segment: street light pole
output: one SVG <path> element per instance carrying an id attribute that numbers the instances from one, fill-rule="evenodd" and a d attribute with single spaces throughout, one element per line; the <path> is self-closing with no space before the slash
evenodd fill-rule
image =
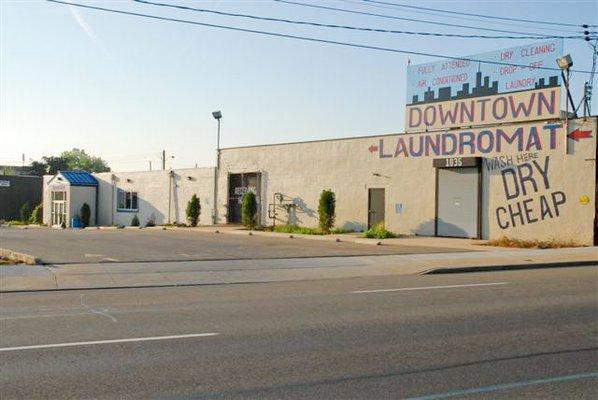
<path id="1" fill-rule="evenodd" d="M 212 114 L 217 121 L 217 143 L 216 166 L 214 172 L 214 189 L 213 212 L 213 223 L 215 226 L 218 222 L 218 200 L 217 202 L 218 194 L 218 181 L 220 165 L 220 141 L 221 121 L 222 115 L 221 111 L 214 111 Z"/>

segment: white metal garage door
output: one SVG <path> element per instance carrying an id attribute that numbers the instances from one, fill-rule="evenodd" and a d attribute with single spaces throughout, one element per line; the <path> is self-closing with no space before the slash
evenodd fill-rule
<path id="1" fill-rule="evenodd" d="M 478 168 L 474 167 L 465 167 L 463 168 L 442 168 L 438 169 L 437 203 L 437 235 L 440 236 L 474 238 L 478 237 L 478 192 L 479 188 L 478 175 Z"/>

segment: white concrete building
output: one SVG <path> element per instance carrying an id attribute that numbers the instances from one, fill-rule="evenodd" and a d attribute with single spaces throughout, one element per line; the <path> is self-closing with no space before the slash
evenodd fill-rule
<path id="1" fill-rule="evenodd" d="M 261 224 L 285 223 L 316 227 L 318 199 L 322 189 L 333 189 L 337 200 L 337 227 L 361 231 L 382 221 L 389 230 L 403 234 L 481 238 L 485 239 L 506 236 L 525 239 L 553 239 L 573 240 L 581 244 L 593 244 L 596 213 L 596 117 L 566 121 L 550 120 L 431 132 L 398 134 L 221 149 L 220 169 L 205 168 L 165 171 L 93 174 L 98 182 L 98 224 L 103 225 L 129 225 L 133 215 L 137 213 L 142 226 L 153 220 L 156 224 L 185 222 L 185 206 L 195 192 L 201 199 L 201 224 L 240 223 L 240 199 L 245 191 L 252 190 L 257 194 Z M 52 210 L 51 195 L 46 193 L 44 210 Z M 52 181 L 46 180 L 45 191 L 52 192 Z M 51 224 L 55 219 L 47 212 L 44 221 Z M 71 194 L 71 213 L 78 205 Z M 216 214 L 213 208 L 216 191 Z"/>

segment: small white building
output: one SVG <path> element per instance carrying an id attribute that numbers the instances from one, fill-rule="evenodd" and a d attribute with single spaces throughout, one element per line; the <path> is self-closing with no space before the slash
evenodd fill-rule
<path id="1" fill-rule="evenodd" d="M 44 176 L 44 182 L 43 205 L 43 222 L 48 225 L 58 226 L 63 225 L 67 227 L 71 226 L 72 219 L 76 216 L 80 216 L 81 209 L 85 203 L 90 207 L 90 225 L 96 225 L 98 204 L 98 181 L 92 174 L 82 171 L 62 171 L 53 176 Z"/>

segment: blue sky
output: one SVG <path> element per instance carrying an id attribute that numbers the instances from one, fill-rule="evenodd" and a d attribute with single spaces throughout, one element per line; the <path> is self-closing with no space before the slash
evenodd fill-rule
<path id="1" fill-rule="evenodd" d="M 210 111 L 222 109 L 222 147 L 402 132 L 404 124 L 406 62 L 421 63 L 436 59 L 289 40 L 99 12 L 40 1 L 1 1 L 0 71 L 1 75 L 0 164 L 20 164 L 22 152 L 28 160 L 78 147 L 106 159 L 115 170 L 146 170 L 151 159 L 156 168 L 162 148 L 176 157 L 167 164 L 175 168 L 213 165 L 217 126 Z M 461 56 L 528 43 L 532 40 L 430 38 L 292 26 L 175 10 L 123 1 L 77 1 L 85 4 L 191 20 L 432 53 Z M 169 3 L 265 16 L 390 29 L 462 33 L 485 33 L 481 32 L 312 9 L 267 1 L 161 1 Z M 598 22 L 597 1 L 473 1 L 434 1 L 401 3 L 492 15 L 589 24 Z M 513 26 L 405 10 L 381 5 L 371 6 L 355 1 L 297 1 L 421 19 L 537 33 L 568 34 L 547 28 L 531 29 L 512 21 Z M 591 50 L 583 41 L 565 40 L 565 51 L 572 54 L 576 69 L 591 69 Z M 573 93 L 578 100 L 587 75 L 573 75 Z M 597 95 L 593 102 L 594 114 L 598 109 Z"/>

